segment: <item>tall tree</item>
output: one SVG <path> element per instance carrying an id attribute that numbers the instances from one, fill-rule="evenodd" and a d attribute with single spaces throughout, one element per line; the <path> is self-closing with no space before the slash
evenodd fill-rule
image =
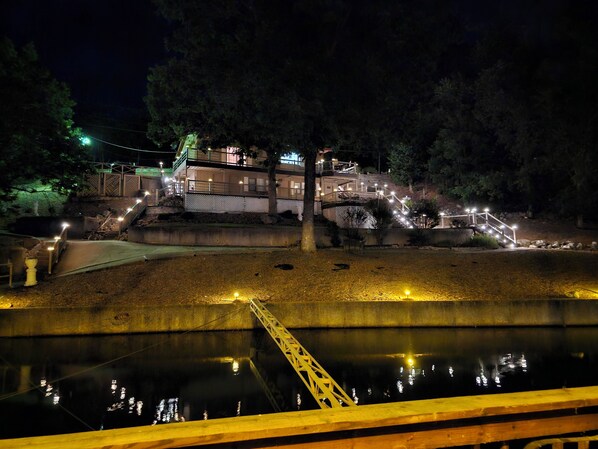
<path id="1" fill-rule="evenodd" d="M 0 42 L 0 173 L 0 201 L 10 201 L 18 190 L 30 190 L 33 182 L 49 183 L 56 190 L 64 193 L 77 189 L 88 166 L 89 157 L 79 140 L 79 131 L 73 127 L 73 103 L 67 86 L 55 80 L 46 69 L 40 65 L 34 47 L 30 44 L 19 50 L 7 38 Z"/>
<path id="2" fill-rule="evenodd" d="M 151 114 L 150 133 L 157 140 L 172 139 L 197 130 L 204 146 L 235 145 L 248 152 L 254 147 L 268 151 L 269 170 L 274 167 L 283 151 L 298 150 L 304 155 L 305 167 L 302 250 L 308 252 L 315 251 L 314 216 L 316 161 L 318 151 L 337 142 L 339 123 L 349 107 L 360 107 L 348 101 L 349 95 L 359 91 L 356 81 L 366 66 L 352 51 L 359 38 L 352 30 L 350 22 L 357 24 L 361 18 L 357 7 L 362 3 L 343 0 L 318 2 L 303 0 L 292 2 L 273 2 L 265 0 L 237 1 L 174 2 L 163 0 L 158 2 L 161 12 L 179 24 L 169 43 L 169 48 L 178 54 L 165 65 L 153 69 L 150 75 L 147 103 Z"/>

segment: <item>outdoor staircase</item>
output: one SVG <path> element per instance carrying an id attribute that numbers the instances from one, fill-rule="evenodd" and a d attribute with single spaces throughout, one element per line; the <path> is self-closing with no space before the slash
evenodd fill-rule
<path id="1" fill-rule="evenodd" d="M 391 208 L 394 217 L 397 222 L 401 227 L 411 229 L 417 228 L 419 227 L 415 221 L 410 217 L 410 208 L 406 205 L 406 200 L 398 198 L 394 191 L 387 193 L 384 191 L 380 191 L 379 195 L 381 195 L 386 200 L 387 200 Z"/>
<path id="2" fill-rule="evenodd" d="M 488 209 L 478 213 L 476 208 L 465 210 L 465 214 L 455 215 L 449 215 L 441 214 L 441 228 L 454 227 L 467 227 L 472 228 L 474 232 L 495 238 L 500 246 L 513 248 L 517 246 L 516 231 L 516 225 L 511 226 L 505 223 L 490 213 Z"/>

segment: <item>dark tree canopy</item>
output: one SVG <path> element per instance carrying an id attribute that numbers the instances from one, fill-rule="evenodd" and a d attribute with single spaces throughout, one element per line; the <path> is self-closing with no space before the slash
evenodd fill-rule
<path id="1" fill-rule="evenodd" d="M 34 47 L 29 44 L 19 51 L 9 40 L 5 39 L 0 42 L 0 173 L 0 199 L 4 201 L 10 200 L 17 191 L 25 189 L 34 182 L 50 183 L 57 191 L 67 192 L 76 189 L 87 166 L 84 161 L 90 159 L 82 148 L 72 121 L 74 103 L 66 86 L 52 78 L 48 71 L 39 64 Z"/>
<path id="2" fill-rule="evenodd" d="M 367 133 L 379 133 L 374 119 L 368 124 L 361 123 L 357 133 L 355 126 L 361 117 L 382 117 L 384 110 L 384 87 L 389 77 L 381 73 L 384 46 L 380 35 L 367 33 L 384 19 L 383 9 L 374 7 L 378 2 L 297 0 L 293 2 L 251 1 L 158 1 L 161 12 L 178 25 L 168 45 L 175 54 L 165 65 L 154 68 L 150 74 L 147 102 L 152 118 L 149 130 L 151 136 L 157 141 L 174 140 L 193 131 L 200 135 L 200 146 L 236 145 L 246 152 L 255 147 L 267 151 L 273 162 L 285 151 L 297 150 L 304 155 L 306 172 L 302 249 L 315 250 L 313 234 L 313 205 L 315 194 L 315 163 L 318 150 L 341 143 L 355 142 Z"/>
<path id="3" fill-rule="evenodd" d="M 297 150 L 306 157 L 306 207 L 310 207 L 314 157 L 319 149 L 330 146 L 351 158 L 379 156 L 401 166 L 396 172 L 402 183 L 430 180 L 448 194 L 462 201 L 490 201 L 501 208 L 545 210 L 578 215 L 598 210 L 597 144 L 598 114 L 598 26 L 598 6 L 589 1 L 567 2 L 558 0 L 544 4 L 523 0 L 503 9 L 502 2 L 421 1 L 299 0 L 291 1 L 241 0 L 156 0 L 161 13 L 176 25 L 167 47 L 174 55 L 167 63 L 151 70 L 147 102 L 151 114 L 150 135 L 159 142 L 173 141 L 190 132 L 198 132 L 204 145 L 236 145 L 245 150 L 254 147 L 268 151 L 274 164 L 282 151 Z M 311 212 L 303 211 L 309 224 Z"/>

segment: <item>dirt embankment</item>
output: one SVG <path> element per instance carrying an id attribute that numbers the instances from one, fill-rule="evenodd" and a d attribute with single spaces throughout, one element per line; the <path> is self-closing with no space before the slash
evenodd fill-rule
<path id="1" fill-rule="evenodd" d="M 366 250 L 361 253 L 349 253 L 338 250 L 321 250 L 309 256 L 296 250 L 258 253 L 208 254 L 164 260 L 155 260 L 53 279 L 32 288 L 19 288 L 0 292 L 0 306 L 13 308 L 59 306 L 154 305 L 214 303 L 232 299 L 237 291 L 241 299 L 256 298 L 267 301 L 369 301 L 392 300 L 465 300 L 479 299 L 498 300 L 575 297 L 587 299 L 598 299 L 598 252 L 581 251 L 515 250 L 488 251 L 408 248 L 402 249 Z"/>

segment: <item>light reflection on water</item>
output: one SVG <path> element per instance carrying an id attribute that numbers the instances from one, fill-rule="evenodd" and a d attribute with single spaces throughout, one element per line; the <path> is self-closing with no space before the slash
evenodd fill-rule
<path id="1" fill-rule="evenodd" d="M 29 436 L 206 419 L 290 410 L 310 409 L 318 407 L 266 332 L 212 332 L 187 334 L 25 339 L 0 339 L 0 438 Z M 546 329 L 416 329 L 298 330 L 292 332 L 359 405 L 395 401 L 594 385 L 598 376 L 598 328 Z"/>

